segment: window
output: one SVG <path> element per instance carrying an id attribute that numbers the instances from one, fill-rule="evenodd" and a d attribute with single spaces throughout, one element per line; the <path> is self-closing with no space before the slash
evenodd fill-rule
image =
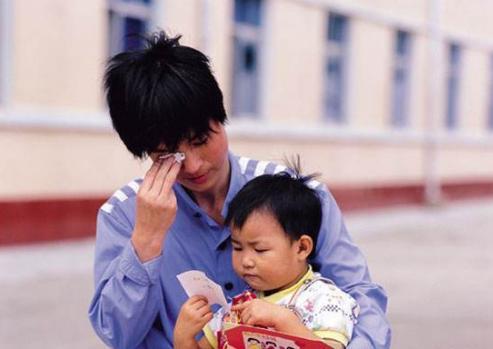
<path id="1" fill-rule="evenodd" d="M 143 42 L 139 36 L 148 32 L 151 16 L 151 0 L 109 0 L 109 48 L 111 56 L 119 52 L 138 49 L 142 48 Z"/>
<path id="2" fill-rule="evenodd" d="M 238 116 L 253 116 L 258 115 L 259 107 L 259 74 L 260 40 L 262 4 L 262 0 L 235 0 L 234 13 L 234 44 L 232 98 L 232 107 L 233 115 Z"/>
<path id="3" fill-rule="evenodd" d="M 396 32 L 394 47 L 393 87 L 391 105 L 391 124 L 395 127 L 406 127 L 409 123 L 408 117 L 409 101 L 409 88 L 411 57 L 411 39 L 409 33 L 400 30 Z"/>
<path id="4" fill-rule="evenodd" d="M 487 123 L 487 127 L 489 131 L 493 132 L 493 55 L 491 55 L 490 58 L 490 74 L 489 99 L 488 118 Z"/>
<path id="5" fill-rule="evenodd" d="M 447 78 L 446 123 L 446 129 L 451 130 L 456 129 L 458 125 L 458 101 L 460 85 L 460 75 L 461 53 L 461 49 L 459 45 L 450 43 L 448 51 L 448 67 Z"/>
<path id="6" fill-rule="evenodd" d="M 14 0 L 9 0 L 7 1 L 0 1 L 0 108 L 6 107 L 10 104 L 12 88 L 13 60 L 14 34 L 13 36 L 14 22 Z"/>
<path id="7" fill-rule="evenodd" d="M 4 18 L 4 13 L 3 9 L 0 3 L 0 106 L 3 104 L 4 100 L 3 94 L 5 88 L 4 81 L 6 79 L 5 74 L 4 58 L 5 52 L 4 27 L 5 25 L 3 20 Z"/>
<path id="8" fill-rule="evenodd" d="M 8 38 L 6 35 L 7 31 L 8 19 L 7 15 L 6 2 L 0 2 L 0 107 L 5 101 L 5 91 L 7 82 L 6 63 L 7 46 Z"/>
<path id="9" fill-rule="evenodd" d="M 348 19 L 344 16 L 336 14 L 329 14 L 328 22 L 327 41 L 327 55 L 325 71 L 324 111 L 325 117 L 329 120 L 338 123 L 344 122 L 345 106 L 345 90 L 346 74 L 347 54 L 348 32 Z"/>

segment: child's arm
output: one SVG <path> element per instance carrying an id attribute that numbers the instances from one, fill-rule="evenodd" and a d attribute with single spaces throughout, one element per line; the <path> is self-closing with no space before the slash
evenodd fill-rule
<path id="1" fill-rule="evenodd" d="M 183 305 L 180 311 L 174 330 L 174 349 L 202 349 L 211 348 L 209 344 L 205 338 L 199 342 L 195 341 L 195 337 L 212 318 L 212 312 L 205 297 L 201 296 L 192 296 Z"/>
<path id="2" fill-rule="evenodd" d="M 254 299 L 232 307 L 232 311 L 238 311 L 242 322 L 247 325 L 271 327 L 278 331 L 301 337 L 320 340 L 313 332 L 304 325 L 298 315 L 288 308 L 275 304 L 270 303 L 260 299 Z M 342 349 L 346 347 L 343 344 L 334 340 L 324 340 L 335 349 Z"/>

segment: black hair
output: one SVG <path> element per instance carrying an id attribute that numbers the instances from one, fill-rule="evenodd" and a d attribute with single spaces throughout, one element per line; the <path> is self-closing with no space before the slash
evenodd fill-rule
<path id="1" fill-rule="evenodd" d="M 289 170 L 276 174 L 267 174 L 259 176 L 251 180 L 238 192 L 229 205 L 227 216 L 225 220 L 225 224 L 240 230 L 253 212 L 265 211 L 273 215 L 284 231 L 292 241 L 298 240 L 304 233 L 312 238 L 314 247 L 309 257 L 313 257 L 322 219 L 322 207 L 320 198 L 316 190 L 307 186 L 308 182 L 318 175 L 314 174 L 302 176 L 298 162 Z"/>
<path id="2" fill-rule="evenodd" d="M 182 36 L 170 37 L 163 31 L 159 31 L 146 38 L 146 45 L 144 49 L 119 53 L 109 60 L 105 71 L 104 82 L 106 97 L 113 126 L 128 149 L 135 157 L 142 158 L 164 145 L 167 151 L 176 151 L 181 141 L 205 140 L 211 131 L 210 122 L 215 121 L 224 124 L 227 118 L 223 103 L 222 93 L 211 71 L 208 58 L 201 52 L 191 47 L 180 45 L 179 41 Z"/>

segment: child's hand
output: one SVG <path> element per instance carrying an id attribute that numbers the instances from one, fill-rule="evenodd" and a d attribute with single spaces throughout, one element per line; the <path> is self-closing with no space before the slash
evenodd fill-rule
<path id="1" fill-rule="evenodd" d="M 270 327 L 278 329 L 279 325 L 283 320 L 293 315 L 291 311 L 279 305 L 273 304 L 260 299 L 255 299 L 233 306 L 231 310 L 239 312 L 240 316 L 241 322 L 248 325 Z"/>
<path id="2" fill-rule="evenodd" d="M 180 311 L 174 330 L 174 339 L 176 346 L 183 347 L 181 346 L 187 347 L 186 343 L 195 343 L 195 337 L 212 318 L 213 315 L 210 307 L 208 304 L 206 297 L 200 296 L 192 296 L 183 305 Z"/>
<path id="3" fill-rule="evenodd" d="M 233 306 L 230 310 L 240 313 L 241 322 L 247 325 L 270 327 L 282 332 L 289 333 L 293 335 L 303 337 L 320 340 L 320 338 L 313 334 L 313 332 L 306 327 L 295 313 L 287 308 L 279 305 L 270 303 L 260 299 L 255 299 Z M 334 349 L 344 349 L 344 345 L 334 340 L 328 340 L 327 343 L 331 345 Z"/>

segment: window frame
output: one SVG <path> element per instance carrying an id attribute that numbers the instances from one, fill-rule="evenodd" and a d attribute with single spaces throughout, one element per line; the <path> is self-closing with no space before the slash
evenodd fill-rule
<path id="1" fill-rule="evenodd" d="M 489 65 L 488 63 L 489 69 L 490 78 L 488 89 L 489 87 L 488 99 L 489 97 L 488 104 L 486 126 L 487 131 L 493 134 L 493 53 L 490 53 L 489 58 Z"/>
<path id="2" fill-rule="evenodd" d="M 349 45 L 350 17 L 336 12 L 329 12 L 327 18 L 327 28 L 325 42 L 324 76 L 323 93 L 323 117 L 326 122 L 337 124 L 342 124 L 347 122 L 347 87 L 348 73 L 347 75 L 349 56 L 348 52 Z M 332 22 L 338 20 L 342 20 L 342 27 L 339 39 L 335 38 L 331 38 L 332 34 L 332 30 L 335 30 L 333 26 Z M 331 78 L 329 74 L 330 64 L 334 64 L 336 61 L 339 65 L 339 69 L 338 78 Z M 335 108 L 329 108 L 330 103 L 328 100 L 332 97 L 332 92 L 337 93 L 338 107 L 338 111 L 334 112 Z M 330 88 L 333 80 L 337 79 L 336 83 L 337 87 L 334 87 L 333 92 Z"/>
<path id="3" fill-rule="evenodd" d="M 412 70 L 413 38 L 411 32 L 400 29 L 396 29 L 394 38 L 393 55 L 392 89 L 391 96 L 390 116 L 391 126 L 394 128 L 407 128 L 410 124 L 409 116 Z M 400 38 L 404 38 L 404 48 L 401 53 L 400 47 Z M 398 74 L 402 74 L 402 80 L 399 81 Z"/>
<path id="4" fill-rule="evenodd" d="M 108 50 L 110 57 L 125 50 L 126 42 L 126 38 L 124 33 L 125 29 L 125 19 L 128 18 L 136 19 L 144 22 L 145 27 L 143 33 L 148 32 L 152 24 L 153 18 L 153 6 L 155 1 L 151 0 L 144 1 L 134 0 L 108 0 L 107 5 L 108 27 Z"/>
<path id="5" fill-rule="evenodd" d="M 263 48 L 262 39 L 265 5 L 265 0 L 258 0 L 257 16 L 253 22 L 243 21 L 239 20 L 237 5 L 241 0 L 235 0 L 233 4 L 233 25 L 232 50 L 233 54 L 232 59 L 231 92 L 231 104 L 232 116 L 235 118 L 244 118 L 255 119 L 260 117 L 260 108 L 262 69 L 262 56 Z M 247 45 L 251 45 L 255 47 L 255 71 L 248 82 L 244 83 L 245 79 L 243 75 L 244 71 L 239 67 L 240 63 L 238 60 L 237 51 L 238 47 Z M 255 92 L 249 95 L 237 91 L 247 84 L 253 84 L 255 88 L 249 88 Z M 253 100 L 243 100 L 245 95 Z"/>
<path id="6" fill-rule="evenodd" d="M 455 42 L 450 42 L 447 47 L 447 60 L 446 83 L 446 91 L 445 128 L 449 131 L 453 131 L 459 129 L 459 102 L 461 86 L 461 77 L 462 57 L 463 51 L 461 46 Z"/>
<path id="7" fill-rule="evenodd" d="M 12 17 L 14 4 L 12 0 L 4 0 L 0 2 L 0 108 L 4 108 L 9 105 L 11 96 L 11 86 L 13 66 L 12 54 L 13 50 L 13 34 L 12 36 L 13 21 Z"/>

